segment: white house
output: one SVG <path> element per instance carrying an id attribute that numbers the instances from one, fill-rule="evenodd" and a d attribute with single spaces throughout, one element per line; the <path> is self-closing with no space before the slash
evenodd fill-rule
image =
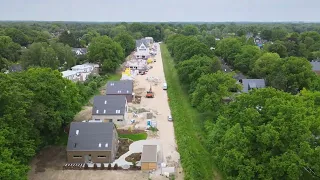
<path id="1" fill-rule="evenodd" d="M 66 70 L 68 71 L 65 71 L 61 72 L 63 77 L 72 81 L 79 81 L 80 79 L 80 73 L 76 71 Z"/>
<path id="2" fill-rule="evenodd" d="M 78 56 L 79 56 L 87 54 L 87 48 L 72 48 L 72 52 L 73 52 Z"/>
<path id="3" fill-rule="evenodd" d="M 83 65 L 78 65 L 74 66 L 70 69 L 72 69 L 72 71 L 77 71 L 83 73 L 91 73 L 93 70 L 94 68 L 95 67 L 90 64 L 81 64 Z"/>
<path id="4" fill-rule="evenodd" d="M 136 51 L 135 55 L 137 59 L 143 59 L 148 58 L 146 57 L 150 55 L 150 50 L 148 45 L 149 45 L 145 39 L 139 39 L 141 40 L 136 40 Z"/>

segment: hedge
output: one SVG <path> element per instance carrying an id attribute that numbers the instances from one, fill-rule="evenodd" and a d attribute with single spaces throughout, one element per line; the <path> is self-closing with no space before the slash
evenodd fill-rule
<path id="1" fill-rule="evenodd" d="M 188 100 L 188 96 L 183 90 L 182 86 L 180 85 L 178 76 L 176 71 L 174 67 L 174 63 L 165 44 L 161 44 L 161 51 L 165 75 L 168 86 L 168 96 L 170 100 L 169 103 L 172 115 L 174 118 L 174 127 L 178 148 L 180 154 L 182 166 L 184 170 L 186 180 L 212 180 L 214 175 L 213 168 L 213 164 L 211 160 L 210 155 L 201 142 L 204 137 L 203 129 L 201 127 L 201 121 L 199 118 L 199 114 L 196 110 L 192 108 Z"/>

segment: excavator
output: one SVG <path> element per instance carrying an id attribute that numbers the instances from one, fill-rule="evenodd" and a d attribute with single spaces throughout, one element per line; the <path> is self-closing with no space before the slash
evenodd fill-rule
<path id="1" fill-rule="evenodd" d="M 154 92 L 152 91 L 151 84 L 150 87 L 149 91 L 147 91 L 146 98 L 154 98 Z"/>

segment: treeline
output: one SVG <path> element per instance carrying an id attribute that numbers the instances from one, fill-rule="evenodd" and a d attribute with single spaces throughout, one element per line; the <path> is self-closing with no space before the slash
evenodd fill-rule
<path id="1" fill-rule="evenodd" d="M 29 162 L 36 154 L 40 150 L 45 146 L 55 144 L 59 139 L 60 132 L 73 120 L 75 114 L 81 110 L 82 105 L 88 102 L 89 98 L 97 92 L 98 88 L 105 84 L 107 76 L 99 77 L 91 77 L 84 83 L 74 83 L 62 77 L 58 71 L 47 68 L 31 68 L 26 71 L 19 73 L 0 74 L 0 142 L 0 171 L 0 179 L 5 179 L 16 180 L 27 179 L 28 166 Z"/>
<path id="2" fill-rule="evenodd" d="M 182 131 L 183 127 L 179 127 L 181 135 L 177 137 L 178 145 L 184 144 L 182 149 L 179 148 L 182 164 L 186 173 L 186 179 L 212 179 L 208 174 L 212 166 L 216 166 L 223 174 L 226 179 L 310 179 L 320 176 L 320 167 L 316 160 L 320 155 L 319 147 L 320 143 L 320 133 L 319 104 L 317 100 L 320 96 L 317 90 L 319 79 L 311 69 L 310 63 L 305 56 L 297 56 L 283 57 L 267 48 L 261 50 L 245 37 L 230 37 L 224 38 L 216 43 L 215 48 L 210 50 L 209 46 L 195 35 L 190 33 L 185 35 L 177 34 L 168 35 L 165 42 L 171 54 L 174 59 L 179 78 L 189 94 L 191 104 L 203 115 L 200 124 L 204 124 L 203 129 L 206 133 L 205 137 L 199 137 L 213 160 L 211 166 L 207 164 L 199 164 L 207 162 L 205 149 L 192 146 L 194 140 L 187 141 L 181 137 L 189 137 L 188 131 Z M 236 70 L 241 71 L 251 78 L 265 78 L 270 88 L 254 90 L 247 94 L 237 94 L 241 87 L 234 78 L 234 73 L 221 72 L 221 62 L 219 58 L 223 59 Z M 194 162 L 190 158 L 190 151 L 185 144 L 189 144 L 191 149 L 198 152 L 192 155 Z M 228 104 L 230 96 L 233 100 Z M 179 125 L 185 126 L 180 121 Z M 200 168 L 202 173 L 198 173 Z"/>
<path id="3" fill-rule="evenodd" d="M 295 94 L 304 88 L 313 89 L 318 86 L 318 78 L 312 70 L 312 66 L 306 58 L 302 56 L 281 57 L 278 53 L 273 52 L 269 50 L 270 46 L 265 49 L 260 50 L 258 46 L 249 44 L 252 43 L 240 38 L 223 38 L 217 45 L 215 51 L 214 49 L 215 54 L 222 58 L 229 66 L 241 72 L 249 77 L 254 78 L 265 79 L 268 86 L 274 87 L 274 88 Z M 272 47 L 275 44 L 271 44 Z"/>

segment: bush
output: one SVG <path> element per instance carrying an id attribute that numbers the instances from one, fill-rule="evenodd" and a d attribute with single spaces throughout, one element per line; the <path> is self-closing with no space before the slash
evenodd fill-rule
<path id="1" fill-rule="evenodd" d="M 93 167 L 93 169 L 97 170 L 96 169 L 98 168 L 96 162 Z"/>
<path id="2" fill-rule="evenodd" d="M 104 168 L 104 163 L 101 163 L 101 168 L 100 166 L 101 170 L 104 170 L 105 166 Z"/>
<path id="3" fill-rule="evenodd" d="M 88 169 L 89 168 L 87 163 L 85 163 L 84 168 L 84 169 Z"/>
<path id="4" fill-rule="evenodd" d="M 109 162 L 107 169 L 110 170 L 112 169 L 112 166 Z"/>
<path id="5" fill-rule="evenodd" d="M 113 169 L 116 170 L 118 169 L 118 165 L 116 164 L 115 164 Z"/>

